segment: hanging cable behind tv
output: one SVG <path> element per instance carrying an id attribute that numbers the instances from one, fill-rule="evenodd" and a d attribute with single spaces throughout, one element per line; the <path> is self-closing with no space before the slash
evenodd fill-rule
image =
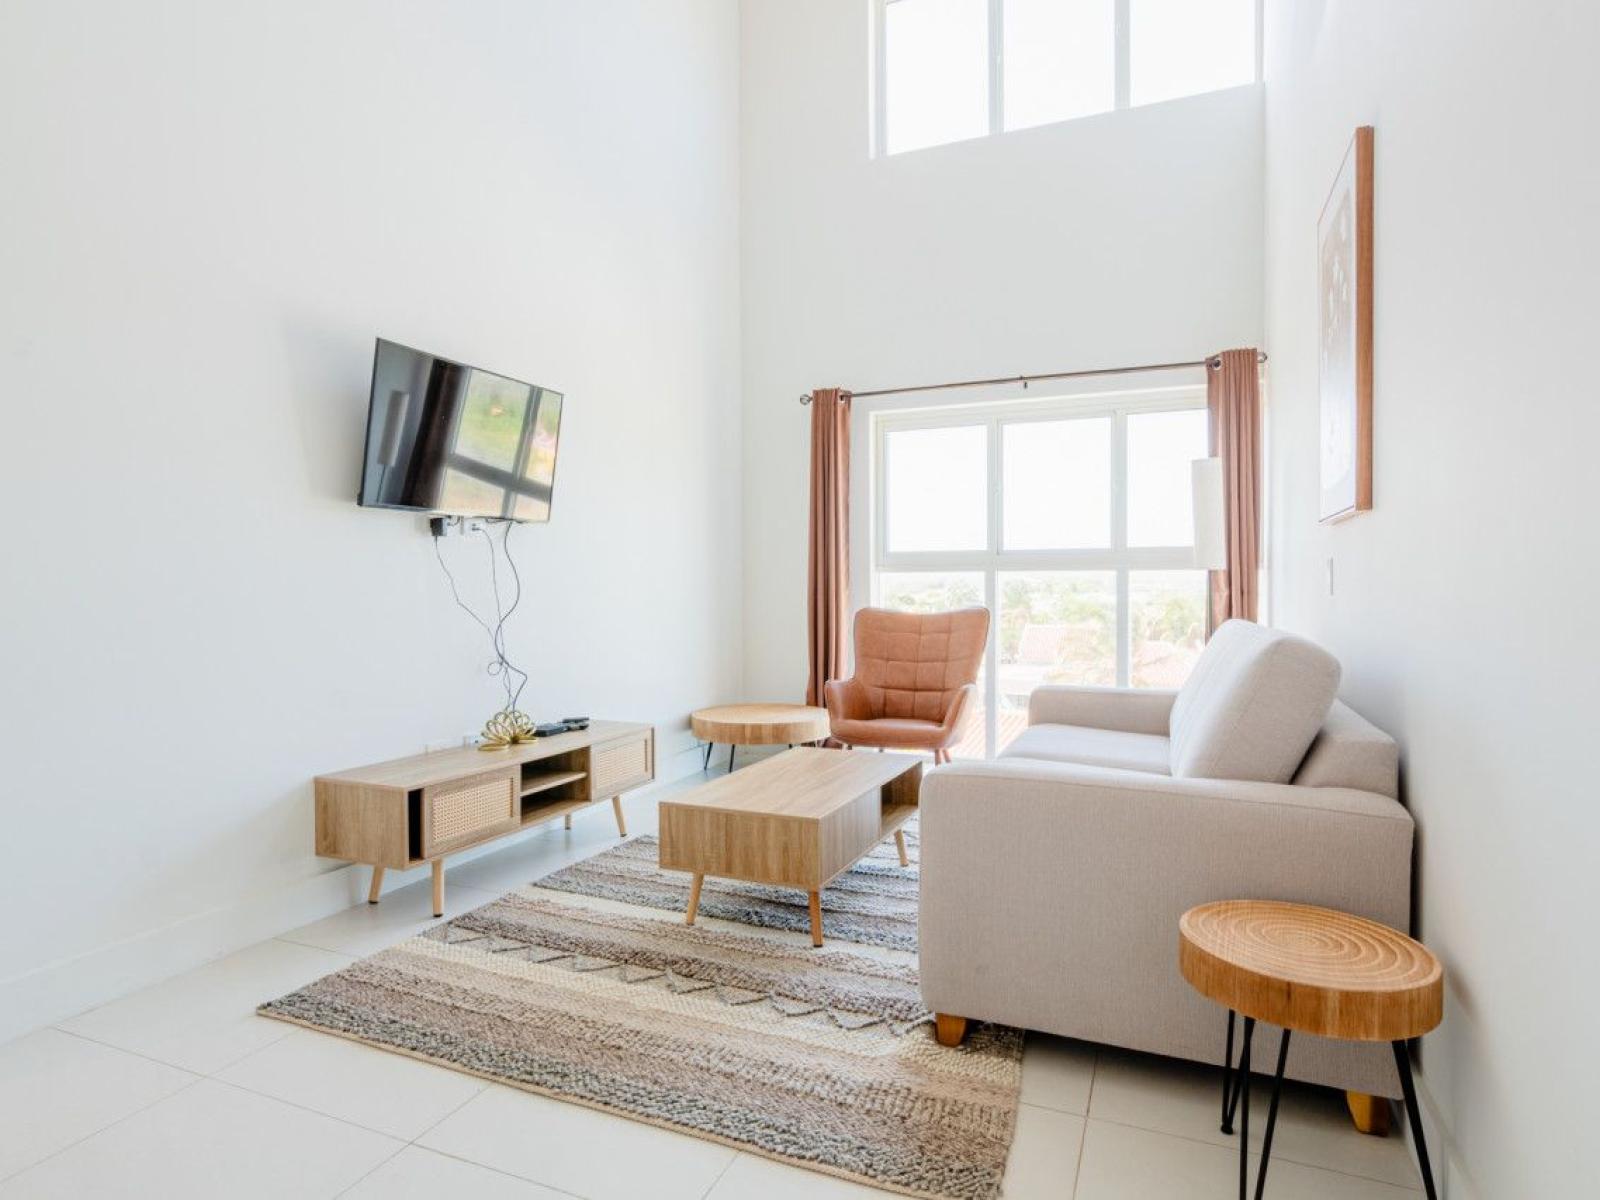
<path id="1" fill-rule="evenodd" d="M 509 659 L 506 641 L 506 623 L 519 606 L 522 596 L 522 584 L 509 544 L 510 531 L 517 522 L 510 520 L 474 519 L 470 524 L 461 517 L 434 517 L 431 522 L 435 555 L 449 585 L 453 600 L 489 637 L 492 653 L 485 672 L 499 681 L 506 697 L 503 708 L 489 718 L 484 727 L 481 749 L 498 750 L 539 736 L 532 720 L 519 709 L 520 698 L 530 676 Z M 490 583 L 494 607 L 492 620 L 482 616 L 462 599 L 456 580 L 440 549 L 440 540 L 453 525 L 458 525 L 464 533 L 481 532 L 489 554 Z M 500 584 L 499 558 L 504 556 L 515 590 L 508 605 L 504 604 Z M 503 532 L 498 548 L 489 527 L 493 523 L 502 524 Z"/>

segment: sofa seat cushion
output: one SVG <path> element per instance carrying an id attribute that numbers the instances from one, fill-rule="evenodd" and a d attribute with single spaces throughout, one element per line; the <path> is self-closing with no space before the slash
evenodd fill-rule
<path id="1" fill-rule="evenodd" d="M 941 741 L 944 730 L 939 722 L 909 718 L 881 718 L 877 719 L 834 719 L 831 723 L 831 737 L 848 745 L 887 746 L 902 746 L 928 749 Z"/>
<path id="2" fill-rule="evenodd" d="M 1334 703 L 1340 677 L 1338 661 L 1308 640 L 1242 620 L 1228 620 L 1215 631 L 1173 704 L 1170 719 L 1172 776 L 1284 783 L 1291 781 Z"/>
<path id="3" fill-rule="evenodd" d="M 1000 754 L 1000 758 L 1022 758 L 1126 769 L 1161 775 L 1169 775 L 1170 741 L 1164 736 L 1060 724 L 1043 723 L 1030 726 Z"/>

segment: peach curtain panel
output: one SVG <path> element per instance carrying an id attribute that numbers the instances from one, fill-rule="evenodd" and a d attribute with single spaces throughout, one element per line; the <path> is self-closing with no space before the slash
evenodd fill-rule
<path id="1" fill-rule="evenodd" d="M 848 590 L 849 535 L 850 394 L 839 389 L 820 389 L 811 394 L 811 453 L 808 582 L 808 651 L 809 661 L 806 704 L 821 705 L 826 682 L 843 677 L 850 618 Z"/>
<path id="2" fill-rule="evenodd" d="M 1222 461 L 1227 569 L 1210 573 L 1210 629 L 1231 618 L 1257 619 L 1259 579 L 1261 422 L 1258 353 L 1255 348 L 1222 351 L 1219 365 L 1207 369 L 1207 386 L 1211 453 Z"/>

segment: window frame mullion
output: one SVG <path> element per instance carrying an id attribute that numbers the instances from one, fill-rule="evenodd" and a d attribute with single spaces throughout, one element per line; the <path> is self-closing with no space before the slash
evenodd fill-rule
<path id="1" fill-rule="evenodd" d="M 1125 110 L 1131 106 L 1131 0 L 1114 0 L 1114 56 L 1115 60 L 1114 81 L 1114 110 Z"/>
<path id="2" fill-rule="evenodd" d="M 988 0 L 988 123 L 990 136 L 1004 131 L 1004 65 L 1003 58 L 1004 36 L 1004 0 Z"/>

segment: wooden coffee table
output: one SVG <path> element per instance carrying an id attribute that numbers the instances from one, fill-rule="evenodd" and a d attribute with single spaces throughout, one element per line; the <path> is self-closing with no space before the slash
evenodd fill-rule
<path id="1" fill-rule="evenodd" d="M 703 770 L 709 766 L 711 752 L 714 744 L 729 744 L 729 772 L 733 769 L 735 751 L 739 745 L 784 745 L 793 746 L 822 741 L 830 735 L 829 715 L 826 708 L 786 703 L 760 703 L 717 706 L 698 710 L 691 714 L 691 729 L 695 737 L 706 743 Z"/>
<path id="2" fill-rule="evenodd" d="M 902 865 L 908 865 L 902 826 L 917 809 L 923 759 L 910 755 L 797 747 L 660 803 L 659 866 L 693 874 L 685 923 L 694 924 L 704 877 L 710 875 L 803 890 L 808 894 L 813 946 L 824 944 L 819 891 L 893 833 Z"/>
<path id="3" fill-rule="evenodd" d="M 1248 1130 L 1252 1035 L 1258 1019 L 1282 1028 L 1255 1196 L 1262 1198 L 1291 1031 L 1326 1037 L 1391 1043 L 1428 1200 L 1436 1195 L 1406 1043 L 1438 1026 L 1443 1014 L 1442 964 L 1426 947 L 1387 925 L 1331 909 L 1279 901 L 1241 900 L 1200 904 L 1180 917 L 1179 964 L 1182 975 L 1197 991 L 1228 1009 L 1221 1129 L 1231 1135 L 1234 1109 L 1240 1110 L 1240 1198 L 1248 1197 Z M 1233 1062 L 1235 1014 L 1244 1016 L 1242 1044 L 1237 1066 Z"/>

